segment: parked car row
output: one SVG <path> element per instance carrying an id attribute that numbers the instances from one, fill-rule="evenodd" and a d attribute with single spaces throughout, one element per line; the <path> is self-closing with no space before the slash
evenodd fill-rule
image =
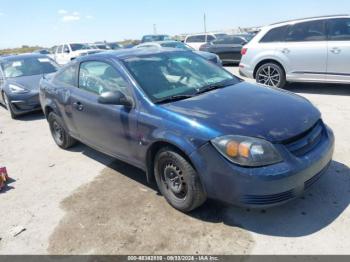
<path id="1" fill-rule="evenodd" d="M 349 65 L 350 49 L 350 15 L 337 15 L 331 16 L 317 17 L 290 21 L 274 24 L 263 28 L 258 35 L 245 45 L 242 51 L 243 56 L 240 65 L 240 69 L 241 75 L 255 79 L 259 83 L 276 87 L 283 88 L 287 82 L 312 82 L 335 83 L 350 83 L 350 69 Z"/>
<path id="2" fill-rule="evenodd" d="M 19 114 L 41 108 L 45 115 L 54 141 L 61 149 L 68 149 L 79 141 L 106 154 L 135 166 L 145 171 L 148 181 L 156 180 L 159 191 L 171 205 L 182 212 L 188 212 L 200 206 L 209 198 L 244 207 L 268 207 L 285 203 L 296 198 L 311 187 L 326 171 L 331 161 L 334 148 L 334 136 L 332 131 L 324 122 L 318 109 L 306 99 L 295 94 L 266 86 L 271 85 L 278 87 L 276 79 L 283 83 L 283 74 L 294 75 L 270 58 L 256 68 L 257 79 L 264 79 L 263 85 L 249 84 L 221 67 L 221 59 L 228 61 L 238 61 L 238 57 L 228 56 L 228 51 L 221 51 L 218 55 L 195 50 L 184 43 L 164 39 L 160 41 L 147 41 L 134 48 L 105 52 L 80 44 L 64 44 L 56 47 L 57 54 L 68 54 L 62 60 L 63 67 L 59 68 L 55 61 L 48 56 L 36 54 L 2 57 L 0 61 L 0 81 L 1 101 L 14 119 Z M 314 59 L 322 59 L 314 53 L 319 46 L 327 45 L 325 52 L 329 57 L 328 50 L 335 56 L 345 53 L 350 25 L 349 17 L 314 18 L 282 23 L 265 28 L 249 42 L 242 36 L 215 35 L 212 43 L 206 43 L 203 48 L 212 51 L 216 47 L 225 48 L 225 43 L 236 50 L 245 43 L 242 51 L 243 59 L 240 64 L 240 71 L 254 77 L 251 61 L 258 61 L 258 57 L 267 57 L 278 54 L 281 47 L 285 56 L 299 52 L 295 57 L 295 66 L 301 65 L 305 56 L 311 54 Z M 306 71 L 309 61 L 305 61 L 302 74 L 315 74 Z M 345 77 L 346 73 L 341 74 L 335 68 L 332 73 Z M 290 41 L 294 37 L 298 41 Z"/>

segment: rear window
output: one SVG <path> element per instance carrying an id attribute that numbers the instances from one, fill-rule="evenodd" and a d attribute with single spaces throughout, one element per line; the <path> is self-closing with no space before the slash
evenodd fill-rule
<path id="1" fill-rule="evenodd" d="M 259 41 L 262 43 L 279 42 L 285 41 L 284 40 L 284 39 L 288 26 L 284 26 L 280 27 L 274 28 L 267 32 L 264 37 Z"/>

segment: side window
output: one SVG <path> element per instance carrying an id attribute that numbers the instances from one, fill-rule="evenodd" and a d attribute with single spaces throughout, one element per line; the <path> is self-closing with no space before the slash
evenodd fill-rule
<path id="1" fill-rule="evenodd" d="M 58 54 L 62 53 L 63 47 L 61 44 L 59 47 L 58 45 L 57 52 L 58 53 L 60 53 Z"/>
<path id="2" fill-rule="evenodd" d="M 316 20 L 318 21 L 305 22 L 296 24 L 290 27 L 286 36 L 286 41 L 291 42 L 313 41 L 325 41 L 327 37 L 326 38 L 325 27 L 325 22 L 322 20 Z"/>
<path id="3" fill-rule="evenodd" d="M 79 88 L 95 94 L 99 95 L 105 92 L 116 91 L 120 91 L 127 95 L 129 94 L 128 89 L 128 83 L 121 75 L 117 70 L 110 65 L 106 63 L 97 61 L 89 61 L 81 63 L 79 73 Z"/>
<path id="4" fill-rule="evenodd" d="M 207 41 L 210 42 L 216 39 L 215 37 L 211 35 L 207 35 Z M 205 40 L 204 38 L 203 43 Z"/>
<path id="5" fill-rule="evenodd" d="M 261 43 L 265 43 L 280 42 L 284 41 L 284 37 L 287 30 L 288 26 L 284 26 L 280 27 L 274 28 L 267 32 L 260 41 Z"/>
<path id="6" fill-rule="evenodd" d="M 328 24 L 329 38 L 330 41 L 346 41 L 350 40 L 350 19 L 342 18 L 344 19 L 335 19 L 329 20 Z"/>
<path id="7" fill-rule="evenodd" d="M 75 64 L 65 68 L 60 72 L 58 74 L 55 78 L 55 80 L 61 83 L 72 86 L 76 86 L 76 66 Z"/>
<path id="8" fill-rule="evenodd" d="M 64 52 L 65 53 L 69 53 L 69 47 L 66 45 L 64 45 L 63 53 Z"/>
<path id="9" fill-rule="evenodd" d="M 186 42 L 191 43 L 196 43 L 205 42 L 205 35 L 194 35 L 196 36 L 192 36 L 188 37 Z"/>

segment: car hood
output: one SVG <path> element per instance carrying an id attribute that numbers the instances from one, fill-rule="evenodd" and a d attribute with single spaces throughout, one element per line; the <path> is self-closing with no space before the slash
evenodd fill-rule
<path id="1" fill-rule="evenodd" d="M 8 79 L 7 83 L 21 86 L 28 90 L 34 91 L 39 90 L 39 84 L 40 80 L 43 76 L 44 75 L 34 75 L 32 76 L 27 76 L 19 77 Z M 46 74 L 45 76 L 50 76 L 54 74 L 55 73 L 50 73 L 52 74 Z"/>
<path id="2" fill-rule="evenodd" d="M 241 135 L 262 138 L 272 142 L 280 142 L 300 134 L 313 126 L 320 118 L 320 112 L 309 101 L 304 98 L 289 92 L 258 85 L 242 82 L 235 85 L 205 93 L 191 98 L 162 105 L 166 109 L 186 117 L 191 120 L 216 132 L 210 134 L 233 135 Z"/>

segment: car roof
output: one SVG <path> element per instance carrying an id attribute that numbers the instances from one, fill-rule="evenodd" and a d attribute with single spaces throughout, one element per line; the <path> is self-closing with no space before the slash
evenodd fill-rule
<path id="1" fill-rule="evenodd" d="M 43 54 L 35 53 L 29 53 L 31 54 L 26 54 L 12 55 L 1 57 L 0 58 L 0 62 L 5 62 L 12 61 L 20 59 L 33 58 L 47 58 L 48 56 Z"/>
<path id="2" fill-rule="evenodd" d="M 269 25 L 269 27 L 274 27 L 286 25 L 302 22 L 313 21 L 329 19 L 342 18 L 350 18 L 350 16 L 347 14 L 342 14 L 340 15 L 331 15 L 321 16 L 302 18 L 296 19 L 284 21 L 279 22 L 275 23 Z"/>
<path id="3" fill-rule="evenodd" d="M 140 49 L 135 48 L 131 48 L 129 49 L 123 49 L 110 51 L 102 52 L 96 54 L 92 54 L 88 56 L 84 56 L 77 58 L 78 61 L 82 61 L 86 60 L 102 58 L 102 59 L 111 58 L 122 60 L 133 57 L 148 55 L 157 54 L 167 53 L 180 52 L 190 52 L 185 50 L 180 49 L 168 48 L 157 49 L 139 48 Z"/>

